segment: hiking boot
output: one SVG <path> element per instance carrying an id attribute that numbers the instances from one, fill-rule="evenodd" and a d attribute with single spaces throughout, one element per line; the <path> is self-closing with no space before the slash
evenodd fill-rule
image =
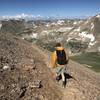
<path id="1" fill-rule="evenodd" d="M 66 81 L 62 81 L 62 87 L 65 88 L 66 86 Z"/>
<path id="2" fill-rule="evenodd" d="M 62 79 L 61 75 L 60 75 L 56 77 L 56 81 L 58 81 L 58 82 Z"/>

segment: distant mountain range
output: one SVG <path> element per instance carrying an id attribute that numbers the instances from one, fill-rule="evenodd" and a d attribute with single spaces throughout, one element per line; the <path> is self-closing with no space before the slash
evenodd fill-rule
<path id="1" fill-rule="evenodd" d="M 52 19 L 76 19 L 74 18 L 83 19 L 90 17 L 88 16 L 82 16 L 78 17 L 78 16 L 73 17 L 69 16 L 64 17 L 60 16 L 56 15 L 58 16 L 47 16 L 35 15 L 37 16 L 30 14 L 26 14 L 22 13 L 22 14 L 10 16 L 11 15 L 1 16 L 0 15 L 0 20 L 4 20 L 15 19 L 20 19 L 33 20 L 40 20 L 38 19 L 45 20 L 49 19 L 47 20 Z"/>
<path id="2" fill-rule="evenodd" d="M 51 51 L 51 47 L 49 46 L 53 46 L 50 44 L 53 44 L 54 46 L 55 43 L 60 41 L 61 42 L 72 52 L 70 53 L 85 52 L 90 52 L 92 51 L 97 52 L 99 51 L 100 53 L 100 14 L 98 14 L 92 17 L 84 18 L 86 19 L 75 18 L 71 19 L 67 18 L 47 17 L 43 17 L 39 15 L 37 16 L 29 15 L 21 14 L 23 15 L 3 17 L 1 18 L 2 20 L 0 25 L 1 31 L 1 32 L 6 33 L 13 33 L 21 36 L 23 40 L 24 39 L 33 42 L 34 42 L 45 48 L 49 48 Z"/>

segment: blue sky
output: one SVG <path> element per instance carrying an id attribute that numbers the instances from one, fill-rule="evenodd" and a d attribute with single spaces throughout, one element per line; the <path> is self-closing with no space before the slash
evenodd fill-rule
<path id="1" fill-rule="evenodd" d="M 0 0 L 0 16 L 9 15 L 15 15 L 23 13 L 28 14 L 38 15 L 45 16 L 64 16 L 62 17 L 70 16 L 74 17 L 75 16 L 89 16 L 94 15 L 98 13 L 100 13 L 100 0 Z"/>

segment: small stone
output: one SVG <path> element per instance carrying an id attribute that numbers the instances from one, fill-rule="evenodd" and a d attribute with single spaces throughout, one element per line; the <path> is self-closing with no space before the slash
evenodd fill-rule
<path id="1" fill-rule="evenodd" d="M 5 86 L 0 84 L 1 86 L 0 85 L 0 90 L 4 90 L 5 87 L 3 87 Z"/>
<path id="2" fill-rule="evenodd" d="M 41 85 L 41 80 L 35 80 L 37 81 L 30 82 L 29 85 L 30 88 L 41 88 L 42 84 Z"/>
<path id="3" fill-rule="evenodd" d="M 3 70 L 5 70 L 9 69 L 9 66 L 5 65 L 3 68 Z"/>

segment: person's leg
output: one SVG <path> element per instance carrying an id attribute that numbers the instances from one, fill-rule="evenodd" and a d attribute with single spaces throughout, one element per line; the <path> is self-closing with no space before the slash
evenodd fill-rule
<path id="1" fill-rule="evenodd" d="M 62 81 L 65 81 L 65 78 L 64 73 L 61 73 L 62 79 Z"/>
<path id="2" fill-rule="evenodd" d="M 61 73 L 62 79 L 62 86 L 65 87 L 66 85 L 66 79 L 65 75 L 66 71 L 66 66 L 64 66 L 62 70 L 62 75 Z"/>
<path id="3" fill-rule="evenodd" d="M 56 80 L 59 82 L 62 78 L 61 74 L 56 76 Z"/>
<path id="4" fill-rule="evenodd" d="M 56 67 L 58 68 L 55 68 L 56 76 L 56 80 L 58 81 L 62 79 L 61 72 L 62 69 L 60 67 Z"/>
<path id="5" fill-rule="evenodd" d="M 65 89 L 66 83 L 65 77 L 64 73 L 61 74 L 62 78 L 62 87 L 64 87 Z"/>

